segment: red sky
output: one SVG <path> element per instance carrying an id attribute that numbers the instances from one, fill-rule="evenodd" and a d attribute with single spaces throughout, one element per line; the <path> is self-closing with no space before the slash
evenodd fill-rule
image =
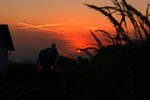
<path id="1" fill-rule="evenodd" d="M 37 55 L 40 50 L 51 46 L 51 43 L 55 43 L 57 44 L 57 48 L 67 53 L 75 55 L 78 55 L 75 50 L 77 48 L 84 48 L 89 46 L 89 44 L 95 42 L 89 31 L 91 30 L 89 29 L 103 29 L 109 31 L 113 31 L 112 26 L 106 18 L 98 12 L 88 8 L 88 7 L 84 6 L 83 3 L 93 4 L 99 6 L 112 5 L 111 0 L 0 0 L 1 1 L 0 6 L 0 13 L 1 15 L 0 24 L 8 24 L 9 26 L 14 43 L 16 50 L 10 57 L 10 59 L 15 59 L 15 61 L 20 61 L 26 59 L 32 59 L 35 61 L 37 57 Z M 148 0 L 127 0 L 131 4 L 143 12 L 146 8 L 147 2 L 148 4 Z"/>

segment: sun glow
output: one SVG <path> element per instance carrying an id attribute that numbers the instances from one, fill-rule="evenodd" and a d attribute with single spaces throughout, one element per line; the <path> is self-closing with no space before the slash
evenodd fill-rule
<path id="1" fill-rule="evenodd" d="M 76 50 L 77 53 L 81 53 L 81 50 Z"/>
<path id="2" fill-rule="evenodd" d="M 77 48 L 86 48 L 88 43 L 93 43 L 91 42 L 92 38 L 94 40 L 91 35 L 90 32 L 90 30 L 94 31 L 99 29 L 93 25 L 92 24 L 80 21 L 70 20 L 66 20 L 64 19 L 60 21 L 61 23 L 57 22 L 59 23 L 47 24 L 41 24 L 37 25 L 25 23 L 24 22 L 20 23 L 18 23 L 19 27 L 19 29 L 25 30 L 38 31 L 42 31 L 40 32 L 44 31 L 50 35 L 56 34 L 60 35 L 64 35 L 60 38 L 67 41 L 71 44 L 67 44 L 69 45 L 64 48 L 66 49 L 70 52 L 75 52 L 74 50 Z M 80 51 L 75 51 L 78 53 L 80 53 Z M 48 34 L 44 34 L 42 35 L 46 35 Z M 72 48 L 69 47 L 71 46 Z M 57 38 L 56 39 L 57 41 Z"/>
<path id="3" fill-rule="evenodd" d="M 84 3 L 91 4 L 101 7 L 106 6 L 110 6 L 114 4 L 109 0 L 1 0 L 0 7 L 1 18 L 0 23 L 5 23 L 9 24 L 11 33 L 14 43 L 16 47 L 16 53 L 13 60 L 14 60 L 16 56 L 17 60 L 15 61 L 19 61 L 25 58 L 26 59 L 31 59 L 29 58 L 36 59 L 33 57 L 37 57 L 36 51 L 37 53 L 40 49 L 45 48 L 50 46 L 50 44 L 55 42 L 58 46 L 59 49 L 64 50 L 65 50 L 66 53 L 77 54 L 76 48 L 84 48 L 94 46 L 88 44 L 95 44 L 97 43 L 94 39 L 90 32 L 91 29 L 93 32 L 98 29 L 101 30 L 105 30 L 111 33 L 113 37 L 115 31 L 113 26 L 108 19 L 108 18 L 99 12 L 92 9 L 90 9 L 84 5 Z M 135 5 L 135 8 L 140 8 L 140 11 L 144 13 L 145 15 L 145 11 L 144 9 L 148 2 L 148 0 L 136 0 L 136 4 L 134 0 L 127 0 L 132 4 L 130 5 Z M 99 32 L 94 34 L 104 43 L 106 44 L 107 43 L 102 36 L 102 33 Z M 128 26 L 129 29 L 133 27 Z M 79 52 L 78 55 L 80 55 Z"/>

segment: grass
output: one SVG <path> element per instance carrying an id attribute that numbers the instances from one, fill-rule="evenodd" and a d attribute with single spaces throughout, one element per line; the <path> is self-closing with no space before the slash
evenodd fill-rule
<path id="1" fill-rule="evenodd" d="M 82 47 L 77 49 L 83 51 L 94 58 L 90 61 L 90 68 L 89 73 L 87 73 L 76 82 L 68 92 L 69 96 L 65 96 L 64 98 L 72 99 L 75 100 L 79 99 L 86 100 L 123 100 L 130 100 L 143 99 L 150 98 L 149 93 L 150 85 L 149 87 L 150 81 L 150 69 L 149 65 L 150 59 L 150 22 L 149 18 L 150 14 L 149 12 L 150 4 L 147 5 L 146 15 L 144 15 L 125 0 L 111 0 L 114 5 L 110 6 L 98 7 L 94 5 L 86 4 L 85 5 L 101 13 L 108 18 L 116 30 L 116 34 L 114 35 L 104 30 L 100 29 L 95 31 L 91 31 L 91 33 L 97 43 L 97 47 L 94 46 L 83 49 Z M 105 46 L 96 35 L 97 32 L 105 36 L 110 45 Z M 131 33 L 128 28 L 129 23 L 133 28 Z M 95 50 L 94 55 L 88 51 L 92 49 Z M 120 16 L 120 19 L 117 19 L 116 16 Z M 72 92 L 77 91 L 79 92 Z M 131 36 L 132 33 L 132 38 Z"/>

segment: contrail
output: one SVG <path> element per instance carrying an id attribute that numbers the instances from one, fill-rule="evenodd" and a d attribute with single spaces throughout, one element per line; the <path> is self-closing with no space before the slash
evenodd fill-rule
<path id="1" fill-rule="evenodd" d="M 51 24 L 41 25 L 37 25 L 40 27 L 53 26 L 58 26 L 63 25 L 63 23 L 59 23 L 57 24 Z"/>
<path id="2" fill-rule="evenodd" d="M 85 28 L 92 30 L 98 30 L 98 28 L 90 26 L 79 26 Z"/>
<path id="3" fill-rule="evenodd" d="M 30 28 L 38 29 L 46 31 L 55 32 L 59 33 L 62 32 L 55 29 L 50 28 L 52 29 L 48 28 L 50 29 L 47 28 L 43 28 L 46 26 L 56 26 L 63 25 L 63 23 L 56 24 L 52 24 L 40 25 L 36 25 L 38 26 L 26 23 L 17 23 L 20 25 L 25 26 L 20 29 L 30 29 L 28 28 L 32 29 Z"/>
<path id="4" fill-rule="evenodd" d="M 92 30 L 98 30 L 98 28 L 92 26 L 91 27 L 89 23 L 87 23 L 75 20 L 69 19 L 68 18 L 67 21 L 71 22 L 72 25 L 75 25 L 80 27 L 85 28 Z M 60 18 L 58 19 L 62 19 L 64 18 Z M 67 19 L 65 19 L 63 19 L 65 20 Z"/>

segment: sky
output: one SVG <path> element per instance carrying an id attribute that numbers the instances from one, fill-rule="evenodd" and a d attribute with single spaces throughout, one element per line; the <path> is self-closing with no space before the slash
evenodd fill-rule
<path id="1" fill-rule="evenodd" d="M 14 44 L 15 48 L 16 51 L 12 52 L 12 55 L 9 56 L 9 59 L 11 59 L 17 62 L 23 61 L 28 59 L 31 60 L 36 61 L 37 59 L 38 53 L 43 49 L 50 47 L 52 43 L 56 43 L 58 49 L 69 54 L 78 56 L 83 54 L 77 53 L 75 49 L 80 48 L 84 48 L 89 47 L 91 43 L 95 43 L 94 39 L 91 35 L 89 30 L 102 29 L 109 31 L 112 31 L 113 29 L 107 18 L 98 12 L 88 8 L 88 7 L 84 6 L 84 3 L 98 5 L 96 6 L 101 6 L 112 5 L 112 4 L 111 0 L 0 0 L 0 24 L 8 24 Z M 127 0 L 129 3 L 137 8 L 142 12 L 146 9 L 146 6 L 148 2 L 150 2 L 149 0 Z"/>

